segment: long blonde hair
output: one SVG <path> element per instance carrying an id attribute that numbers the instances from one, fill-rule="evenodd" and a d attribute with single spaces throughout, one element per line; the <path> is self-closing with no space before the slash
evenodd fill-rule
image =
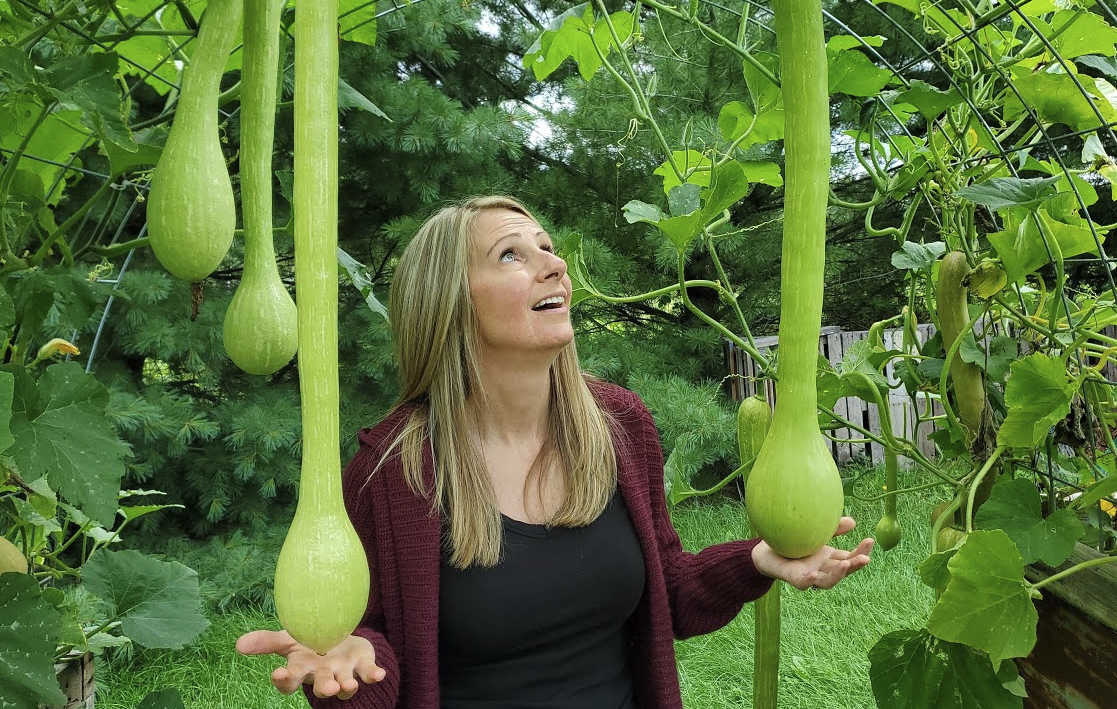
<path id="1" fill-rule="evenodd" d="M 477 197 L 443 208 L 426 221 L 401 255 L 389 290 L 389 313 L 399 369 L 400 393 L 397 405 L 416 404 L 415 409 L 388 451 L 399 446 L 405 479 L 415 493 L 428 497 L 447 523 L 446 541 L 452 566 L 496 566 L 502 554 L 503 527 L 492 484 L 481 453 L 474 444 L 466 400 L 484 396 L 479 365 L 480 353 L 479 330 L 469 289 L 470 233 L 477 216 L 485 210 L 506 209 L 536 219 L 521 203 L 507 196 Z M 552 469 L 562 470 L 566 498 L 549 525 L 572 527 L 588 525 L 602 513 L 616 489 L 617 470 L 610 419 L 598 406 L 586 383 L 573 341 L 561 350 L 552 366 L 548 437 L 529 474 L 529 481 Z M 433 450 L 435 490 L 425 490 L 422 466 L 424 447 L 429 436 Z"/>

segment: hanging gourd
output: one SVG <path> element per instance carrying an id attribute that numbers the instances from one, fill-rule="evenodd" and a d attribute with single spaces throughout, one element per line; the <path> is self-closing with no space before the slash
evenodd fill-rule
<path id="1" fill-rule="evenodd" d="M 785 109 L 785 199 L 781 273 L 781 301 L 775 410 L 772 426 L 746 484 L 746 505 L 752 529 L 778 554 L 791 558 L 806 557 L 825 545 L 835 532 L 844 507 L 844 493 L 836 465 L 818 426 L 816 376 L 821 322 L 830 159 L 830 135 L 827 66 L 820 0 L 773 0 L 781 73 L 781 87 Z"/>
<path id="2" fill-rule="evenodd" d="M 244 57 L 241 81 L 241 194 L 245 247 L 242 277 L 226 313 L 223 330 L 224 346 L 231 360 L 246 373 L 257 375 L 272 374 L 288 363 L 297 349 L 297 312 L 295 304 L 280 277 L 275 258 L 272 227 L 272 155 L 279 52 L 279 28 L 283 0 L 244 0 Z"/>
<path id="3" fill-rule="evenodd" d="M 338 71 L 337 0 L 297 3 L 295 21 L 294 164 L 294 237 L 299 349 L 298 361 L 302 417 L 302 460 L 298 507 L 276 564 L 274 598 L 280 622 L 295 640 L 323 655 L 352 632 L 365 612 L 370 587 L 369 570 L 364 551 L 347 515 L 342 498 L 339 441 L 337 212 L 338 123 L 337 100 Z"/>
<path id="4" fill-rule="evenodd" d="M 147 221 L 151 247 L 157 259 L 173 276 L 192 283 L 203 281 L 218 267 L 230 248 L 236 225 L 236 210 L 231 182 L 221 145 L 218 126 L 218 99 L 221 79 L 241 22 L 242 0 L 210 0 L 200 21 L 198 35 L 189 65 L 183 71 L 181 87 L 174 118 L 166 144 L 153 172 L 147 203 Z"/>

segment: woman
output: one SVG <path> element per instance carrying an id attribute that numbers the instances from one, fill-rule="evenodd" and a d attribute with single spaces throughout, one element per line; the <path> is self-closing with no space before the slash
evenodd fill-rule
<path id="1" fill-rule="evenodd" d="M 373 580 L 367 614 L 352 636 L 323 657 L 297 644 L 285 632 L 255 631 L 238 639 L 238 650 L 247 654 L 277 653 L 288 663 L 271 674 L 276 689 L 289 694 L 303 685 L 312 706 L 357 709 L 681 709 L 673 639 L 711 632 L 732 621 L 743 605 L 765 593 L 775 577 L 800 588 L 831 586 L 868 563 L 873 540 L 867 538 L 852 553 L 826 547 L 805 560 L 779 558 L 762 540 L 735 541 L 686 554 L 670 522 L 664 496 L 662 450 L 653 420 L 635 393 L 585 376 L 579 369 L 568 308 L 572 284 L 550 238 L 526 208 L 510 198 L 488 196 L 445 208 L 426 222 L 402 255 L 390 290 L 390 312 L 402 383 L 399 404 L 377 427 L 359 432 L 360 450 L 343 473 L 347 510 L 366 549 Z M 854 520 L 843 517 L 837 535 L 852 530 Z"/>

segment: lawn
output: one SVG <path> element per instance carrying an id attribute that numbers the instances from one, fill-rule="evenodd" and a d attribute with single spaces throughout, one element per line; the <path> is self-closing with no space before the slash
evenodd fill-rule
<path id="1" fill-rule="evenodd" d="M 921 623 L 933 602 L 930 590 L 921 584 L 915 568 L 929 551 L 928 516 L 935 499 L 925 498 L 917 501 L 901 499 L 898 513 L 905 535 L 899 546 L 888 552 L 876 551 L 871 565 L 833 590 L 800 592 L 786 586 L 783 591 L 783 640 L 781 650 L 780 709 L 867 709 L 874 706 L 868 678 L 867 651 L 883 633 Z M 269 657 L 242 657 L 234 651 L 235 639 L 247 629 L 278 628 L 275 619 L 255 609 L 243 609 L 211 616 L 212 625 L 195 646 L 179 651 L 149 651 L 100 663 L 97 672 L 97 709 L 133 709 L 150 690 L 171 687 L 179 689 L 187 709 L 269 709 L 307 707 L 302 695 L 283 697 L 271 687 L 267 676 L 277 660 Z M 679 670 L 686 709 L 725 709 L 751 706 L 753 615 L 749 605 L 733 622 L 717 632 L 677 643 Z M 747 517 L 740 503 L 724 499 L 692 501 L 674 510 L 673 518 L 687 549 L 695 549 L 747 535 Z M 839 545 L 851 548 L 861 536 L 870 535 L 881 509 L 880 503 L 860 503 L 851 499 L 848 512 L 858 519 L 858 529 Z M 875 476 L 858 486 L 861 493 L 881 487 Z"/>

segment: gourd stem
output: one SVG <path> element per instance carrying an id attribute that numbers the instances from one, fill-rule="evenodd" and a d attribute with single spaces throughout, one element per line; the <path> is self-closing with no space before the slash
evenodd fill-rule
<path id="1" fill-rule="evenodd" d="M 974 509 L 977 493 L 982 481 L 992 468 L 1005 449 L 1005 446 L 998 446 L 986 461 L 973 480 L 970 484 L 967 507 L 966 522 L 966 532 L 972 531 Z"/>
<path id="2" fill-rule="evenodd" d="M 1106 556 L 1085 561 L 1078 564 L 1031 585 L 1031 590 L 1038 590 L 1043 587 L 1057 581 L 1083 570 L 1104 564 L 1117 562 L 1117 556 Z"/>
<path id="3" fill-rule="evenodd" d="M 822 311 L 825 262 L 826 208 L 829 197 L 830 138 L 829 101 L 825 87 L 827 66 L 820 0 L 774 0 L 775 26 L 783 70 L 781 79 L 786 115 L 796 117 L 795 140 L 785 140 L 785 199 L 781 265 L 781 295 L 779 359 L 774 428 L 790 424 L 800 426 L 805 422 L 817 422 L 816 374 Z"/>
<path id="4" fill-rule="evenodd" d="M 246 277 L 264 273 L 278 280 L 272 233 L 272 158 L 278 64 L 278 41 L 281 6 L 276 0 L 245 0 L 245 60 L 242 72 L 242 123 L 249 127 L 242 147 L 243 215 L 245 249 L 244 256 L 244 272 Z"/>
<path id="5" fill-rule="evenodd" d="M 294 193 L 295 269 L 298 319 L 298 362 L 303 421 L 302 472 L 300 480 L 300 509 L 327 509 L 341 503 L 338 361 L 337 190 L 338 143 L 337 83 L 338 49 L 336 38 L 337 2 L 327 0 L 315 11 L 306 10 L 295 18 L 295 113 L 294 144 L 295 160 Z"/>

